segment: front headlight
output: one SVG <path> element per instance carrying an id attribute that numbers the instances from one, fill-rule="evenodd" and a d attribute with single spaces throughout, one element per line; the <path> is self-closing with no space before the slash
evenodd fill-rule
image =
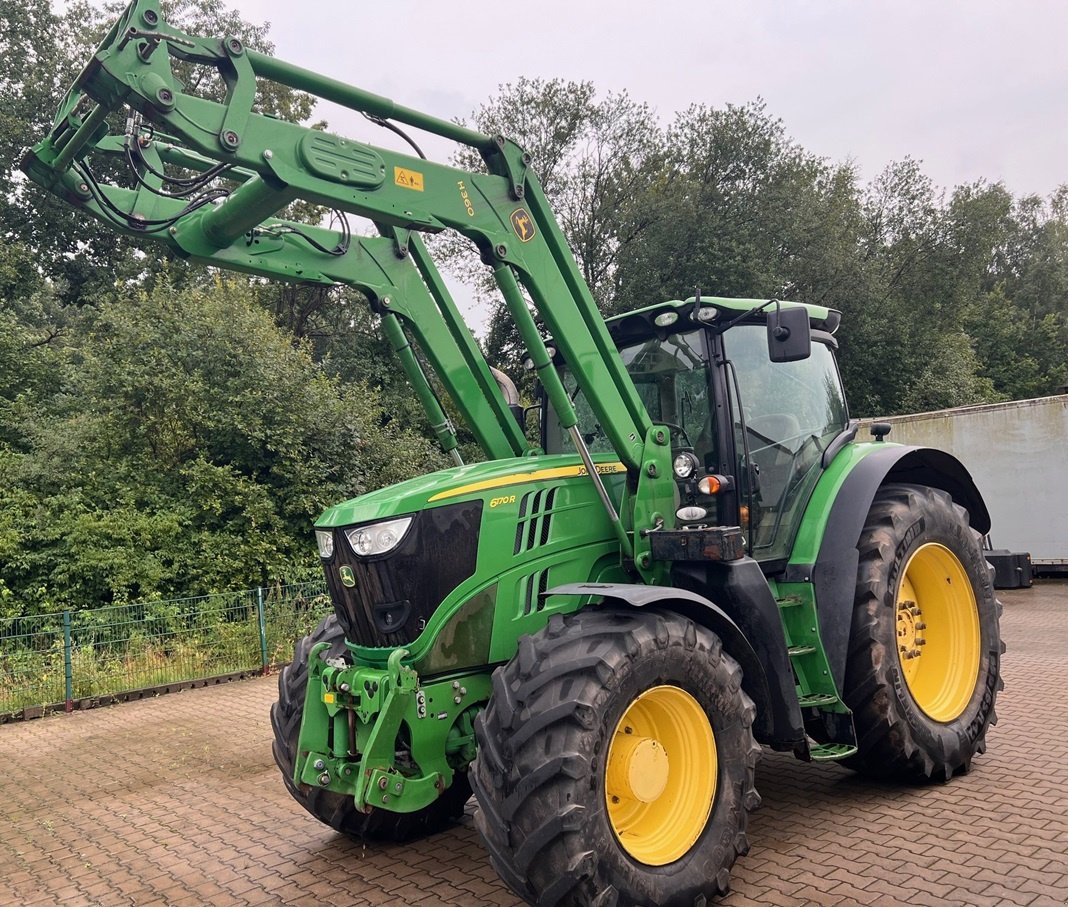
<path id="1" fill-rule="evenodd" d="M 316 540 L 321 559 L 328 559 L 332 557 L 334 550 L 334 541 L 332 531 L 316 530 L 315 532 Z"/>
<path id="2" fill-rule="evenodd" d="M 403 539 L 412 521 L 411 516 L 347 530 L 345 534 L 354 553 L 359 556 L 365 557 L 383 554 L 395 548 Z"/>

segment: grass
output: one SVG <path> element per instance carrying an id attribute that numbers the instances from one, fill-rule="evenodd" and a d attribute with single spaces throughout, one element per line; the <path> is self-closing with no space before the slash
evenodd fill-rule
<path id="1" fill-rule="evenodd" d="M 252 592 L 227 597 L 225 607 L 216 607 L 215 597 L 196 600 L 195 608 L 188 603 L 152 603 L 148 617 L 145 606 L 135 606 L 139 619 L 127 619 L 131 614 L 110 609 L 72 613 L 71 675 L 73 699 L 95 697 L 259 668 L 263 664 L 258 616 Z M 0 715 L 30 707 L 58 703 L 66 700 L 63 633 L 54 626 L 34 632 L 20 631 L 20 636 L 0 636 Z M 330 609 L 329 600 L 320 587 L 272 590 L 264 604 L 268 665 L 289 662 L 295 645 Z"/>

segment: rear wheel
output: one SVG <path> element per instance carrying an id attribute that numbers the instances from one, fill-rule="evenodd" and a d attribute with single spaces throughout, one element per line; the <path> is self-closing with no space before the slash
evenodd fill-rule
<path id="1" fill-rule="evenodd" d="M 754 768 L 759 752 L 750 730 L 756 709 L 741 688 L 741 671 L 715 635 L 676 613 L 587 610 L 574 615 L 553 617 L 542 632 L 522 639 L 514 659 L 494 674 L 494 695 L 476 722 L 478 752 L 471 775 L 481 809 L 475 818 L 499 874 L 519 896 L 539 904 L 692 904 L 728 890 L 729 872 L 737 856 L 747 852 L 747 812 L 760 802 L 754 787 Z"/>
<path id="2" fill-rule="evenodd" d="M 343 630 L 333 614 L 322 620 L 313 633 L 298 642 L 293 660 L 279 675 L 279 699 L 271 708 L 271 721 L 274 734 L 273 754 L 287 788 L 296 801 L 319 820 L 339 831 L 359 839 L 403 841 L 433 833 L 449 825 L 462 814 L 471 792 L 466 772 L 457 772 L 451 786 L 435 801 L 423 809 L 412 813 L 396 813 L 374 808 L 365 814 L 356 808 L 354 798 L 319 788 L 301 787 L 294 783 L 293 774 L 308 678 L 308 660 L 312 647 L 324 641 L 331 646 L 322 656 L 330 659 L 348 656 Z"/>
<path id="3" fill-rule="evenodd" d="M 1003 687 L 999 673 L 1001 644 L 998 621 L 1000 610 L 977 535 L 969 526 L 967 514 L 946 492 L 925 486 L 887 485 L 877 493 L 858 546 L 860 562 L 845 690 L 845 702 L 853 709 L 860 751 L 848 764 L 870 774 L 949 780 L 955 772 L 968 770 L 973 754 L 984 751 L 987 727 L 996 720 L 994 708 L 997 691 Z"/>

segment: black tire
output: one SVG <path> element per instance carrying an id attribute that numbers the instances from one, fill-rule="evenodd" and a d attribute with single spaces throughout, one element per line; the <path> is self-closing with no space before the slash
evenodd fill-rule
<path id="1" fill-rule="evenodd" d="M 987 727 L 996 722 L 995 701 L 1002 684 L 999 659 L 1004 649 L 999 630 L 1000 605 L 993 590 L 991 571 L 983 555 L 978 534 L 970 528 L 967 512 L 942 490 L 924 486 L 897 484 L 883 486 L 875 497 L 858 545 L 860 559 L 844 693 L 845 703 L 853 710 L 859 748 L 846 764 L 868 775 L 916 780 L 949 780 L 955 773 L 968 771 L 973 755 L 984 752 Z M 926 553 L 947 548 L 963 571 L 974 595 L 978 629 L 978 646 L 973 687 L 969 687 L 971 671 L 964 671 L 956 681 L 958 706 L 946 707 L 941 715 L 929 704 L 934 717 L 921 707 L 903 667 L 909 657 L 921 657 L 932 649 L 910 649 L 898 634 L 908 640 L 928 631 L 922 612 L 937 607 L 933 599 L 941 599 L 949 613 L 971 613 L 969 599 L 954 587 L 952 561 L 945 576 L 931 569 L 935 585 L 904 584 L 914 554 L 926 546 Z M 916 632 L 899 623 L 898 612 L 909 595 L 915 595 L 919 616 L 900 619 L 915 622 Z M 939 671 L 952 671 L 969 657 L 931 661 L 936 679 Z M 954 681 L 948 679 L 941 688 L 952 688 Z M 956 625 L 941 621 L 943 631 Z"/>
<path id="2" fill-rule="evenodd" d="M 753 774 L 760 751 L 751 730 L 756 708 L 741 688 L 741 669 L 712 632 L 673 612 L 587 609 L 571 616 L 556 615 L 537 635 L 523 637 L 512 660 L 494 673 L 492 698 L 475 723 L 479 751 L 470 773 L 480 807 L 475 819 L 496 870 L 514 892 L 529 902 L 541 905 L 692 905 L 728 890 L 730 869 L 738 856 L 748 853 L 747 812 L 759 805 Z M 718 758 L 715 793 L 709 815 L 692 826 L 698 838 L 681 856 L 665 865 L 649 865 L 630 856 L 613 830 L 606 802 L 606 761 L 612 736 L 638 697 L 646 692 L 678 688 L 691 696 L 701 721 L 710 723 Z"/>
<path id="3" fill-rule="evenodd" d="M 431 834 L 452 824 L 462 813 L 471 793 L 467 772 L 457 772 L 451 785 L 438 800 L 419 811 L 411 813 L 395 813 L 373 807 L 367 815 L 356 809 L 353 798 L 318 788 L 302 788 L 293 783 L 293 774 L 307 683 L 308 659 L 312 647 L 321 642 L 330 643 L 330 649 L 324 654 L 328 659 L 347 656 L 343 631 L 334 614 L 320 622 L 316 629 L 297 644 L 293 660 L 279 675 L 279 699 L 271 708 L 271 721 L 274 734 L 273 754 L 286 786 L 293 798 L 311 814 L 336 830 L 361 840 L 405 841 Z"/>

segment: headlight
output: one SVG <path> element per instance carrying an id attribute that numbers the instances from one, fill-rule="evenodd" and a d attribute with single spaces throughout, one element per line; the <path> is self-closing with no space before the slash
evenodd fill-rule
<path id="1" fill-rule="evenodd" d="M 332 557 L 334 550 L 334 541 L 332 531 L 316 530 L 315 535 L 320 557 L 324 559 L 328 559 Z"/>
<path id="2" fill-rule="evenodd" d="M 395 548 L 404 537 L 412 521 L 412 516 L 346 530 L 345 534 L 354 553 L 360 556 L 365 557 L 383 554 Z"/>
<path id="3" fill-rule="evenodd" d="M 693 475 L 699 465 L 697 458 L 691 453 L 687 452 L 683 452 L 675 457 L 673 464 L 673 470 L 676 477 L 683 480 L 688 479 Z"/>

